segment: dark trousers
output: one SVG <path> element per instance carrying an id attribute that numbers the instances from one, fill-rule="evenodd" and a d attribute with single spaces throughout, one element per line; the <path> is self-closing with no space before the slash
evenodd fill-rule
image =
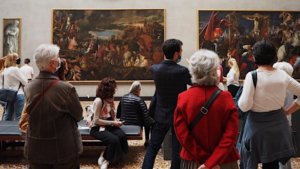
<path id="1" fill-rule="evenodd" d="M 110 126 L 106 126 L 106 129 L 103 131 L 99 131 L 99 127 L 92 127 L 90 133 L 90 135 L 103 142 L 106 146 L 103 157 L 111 163 L 119 163 L 122 161 L 123 153 L 127 153 L 128 151 L 128 145 L 127 138 L 123 130 L 118 127 Z"/>
<path id="2" fill-rule="evenodd" d="M 142 167 L 142 169 L 151 169 L 153 168 L 156 156 L 167 133 L 169 131 L 170 125 L 157 123 L 152 127 L 151 133 L 151 137 L 150 140 L 149 145 L 147 148 Z M 180 162 L 181 160 L 179 155 L 180 151 L 180 147 L 181 147 L 179 142 L 177 139 L 176 135 L 175 135 L 173 127 L 172 128 L 172 154 L 171 169 L 179 169 L 180 167 Z"/>
<path id="3" fill-rule="evenodd" d="M 80 169 L 80 165 L 79 160 L 78 158 L 74 159 L 69 161 L 71 162 L 60 164 L 43 164 L 29 163 L 29 169 Z"/>

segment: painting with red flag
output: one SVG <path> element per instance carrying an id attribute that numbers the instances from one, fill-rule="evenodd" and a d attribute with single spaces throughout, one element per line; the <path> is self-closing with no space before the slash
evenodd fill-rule
<path id="1" fill-rule="evenodd" d="M 199 32 L 199 48 L 206 48 L 215 51 L 224 61 L 223 66 L 225 75 L 229 69 L 226 62 L 230 58 L 234 58 L 238 63 L 240 70 L 240 78 L 243 79 L 248 72 L 256 69 L 254 58 L 252 54 L 252 46 L 258 41 L 265 39 L 271 40 L 278 50 L 278 60 L 290 62 L 288 59 L 291 55 L 296 57 L 299 61 L 299 63 L 295 62 L 291 63 L 295 69 L 295 73 L 294 77 L 300 78 L 300 13 L 295 11 L 225 11 L 221 10 L 217 11 L 207 10 L 198 10 Z M 289 50 L 285 50 L 287 45 Z"/>

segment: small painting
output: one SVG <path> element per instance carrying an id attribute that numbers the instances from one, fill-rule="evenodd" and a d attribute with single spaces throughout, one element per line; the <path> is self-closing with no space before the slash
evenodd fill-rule
<path id="1" fill-rule="evenodd" d="M 5 56 L 12 53 L 17 53 L 20 57 L 21 40 L 20 31 L 21 19 L 19 18 L 10 18 L 8 19 L 3 19 L 3 56 Z"/>

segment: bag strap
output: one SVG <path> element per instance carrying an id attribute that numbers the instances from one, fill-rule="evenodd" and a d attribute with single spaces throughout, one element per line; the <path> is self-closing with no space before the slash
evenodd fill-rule
<path id="1" fill-rule="evenodd" d="M 256 88 L 257 80 L 257 71 L 255 70 L 251 72 L 253 82 L 254 86 L 254 88 Z"/>
<path id="2" fill-rule="evenodd" d="M 49 89 L 59 82 L 59 80 L 55 80 L 53 81 L 45 88 L 44 89 L 36 98 L 32 103 L 32 109 L 30 110 L 33 110 L 34 109 L 36 105 L 41 99 Z"/>
<path id="3" fill-rule="evenodd" d="M 219 89 L 215 91 L 210 98 L 204 105 L 204 106 L 201 107 L 200 111 L 197 115 L 192 121 L 189 125 L 189 131 L 193 131 L 192 130 L 195 126 L 201 119 L 202 117 L 208 113 L 208 110 L 211 105 L 214 101 L 219 95 L 221 92 L 221 90 Z"/>

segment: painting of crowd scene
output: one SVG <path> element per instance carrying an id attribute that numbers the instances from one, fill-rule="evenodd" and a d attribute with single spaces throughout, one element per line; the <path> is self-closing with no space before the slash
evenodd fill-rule
<path id="1" fill-rule="evenodd" d="M 241 79 L 245 78 L 246 73 L 257 68 L 257 65 L 255 65 L 254 58 L 252 54 L 252 48 L 255 42 L 265 39 L 272 41 L 278 51 L 277 53 L 278 61 L 285 61 L 290 63 L 294 68 L 293 78 L 300 78 L 300 58 L 299 60 L 300 52 L 300 12 L 282 11 L 284 12 L 278 11 L 198 11 L 199 18 L 199 48 L 205 48 L 213 50 L 218 53 L 223 62 L 222 63 L 225 76 L 229 70 L 227 63 L 228 58 L 235 58 L 239 66 Z"/>
<path id="2" fill-rule="evenodd" d="M 60 46 L 60 57 L 67 61 L 66 79 L 71 81 L 100 80 L 105 77 L 109 76 L 119 80 L 151 80 L 152 76 L 149 70 L 152 64 L 160 63 L 163 59 L 163 53 L 161 47 L 164 40 L 164 36 L 165 24 L 164 19 L 165 11 L 162 9 L 147 9 L 143 10 L 53 10 L 53 43 Z"/>

